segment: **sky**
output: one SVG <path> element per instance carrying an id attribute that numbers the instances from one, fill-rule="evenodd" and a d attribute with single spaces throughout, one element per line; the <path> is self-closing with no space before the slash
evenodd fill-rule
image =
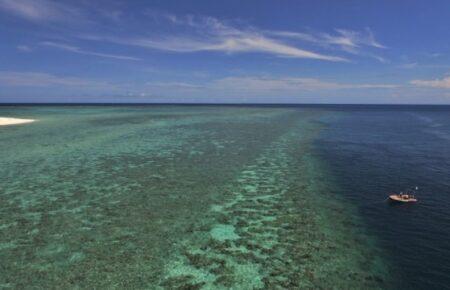
<path id="1" fill-rule="evenodd" d="M 348 0 L 334 1 L 274 1 L 255 0 L 199 1 L 138 1 L 102 1 L 0 0 L 0 103 L 39 102 L 112 102 L 250 103 L 413 104 L 450 104 L 450 1 L 355 1 Z"/>

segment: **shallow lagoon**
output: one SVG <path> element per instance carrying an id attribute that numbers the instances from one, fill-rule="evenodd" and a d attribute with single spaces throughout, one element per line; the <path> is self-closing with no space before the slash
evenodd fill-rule
<path id="1" fill-rule="evenodd" d="M 0 107 L 1 116 L 38 119 L 36 123 L 0 128 L 0 288 L 132 288 L 254 289 L 261 288 L 388 288 L 393 285 L 389 273 L 389 262 L 352 204 L 337 194 L 339 190 L 328 165 L 317 153 L 314 144 L 326 126 L 324 121 L 340 117 L 340 113 L 327 110 L 302 108 L 135 106 L 71 107 Z"/>

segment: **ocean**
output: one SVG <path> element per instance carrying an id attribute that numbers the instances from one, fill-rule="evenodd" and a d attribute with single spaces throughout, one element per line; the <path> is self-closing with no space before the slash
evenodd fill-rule
<path id="1" fill-rule="evenodd" d="M 450 282 L 450 106 L 254 106 L 97 105 L 41 106 L 0 106 L 0 116 L 35 119 L 34 123 L 0 127 L 0 289 L 30 288 L 47 289 L 103 288 L 152 289 L 294 289 L 298 288 L 377 289 L 445 289 Z M 386 201 L 389 192 L 400 191 L 419 186 L 418 204 L 393 205 Z"/>
<path id="2" fill-rule="evenodd" d="M 375 108 L 343 109 L 341 118 L 327 123 L 327 127 L 316 144 L 324 159 L 327 160 L 346 200 L 358 207 L 359 216 L 363 218 L 366 226 L 377 239 L 378 245 L 388 257 L 398 289 L 450 289 L 450 108 L 446 106 L 387 106 Z M 392 205 L 383 201 L 388 193 L 392 191 L 398 192 L 418 186 L 418 204 Z"/>

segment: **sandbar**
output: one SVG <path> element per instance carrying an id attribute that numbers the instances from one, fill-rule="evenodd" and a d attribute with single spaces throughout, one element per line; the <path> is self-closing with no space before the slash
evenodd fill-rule
<path id="1" fill-rule="evenodd" d="M 13 125 L 29 123 L 36 121 L 32 119 L 27 119 L 13 118 L 0 117 L 0 126 Z"/>

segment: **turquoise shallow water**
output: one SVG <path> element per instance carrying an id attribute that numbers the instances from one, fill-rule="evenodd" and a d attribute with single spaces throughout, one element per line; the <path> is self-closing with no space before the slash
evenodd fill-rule
<path id="1" fill-rule="evenodd" d="M 389 273 L 389 262 L 350 203 L 333 195 L 337 189 L 329 167 L 315 152 L 313 144 L 324 129 L 323 120 L 339 118 L 339 114 L 318 109 L 238 107 L 115 106 L 69 107 L 0 107 L 0 115 L 38 119 L 35 123 L 17 126 L 0 127 L 0 288 L 129 288 L 133 289 L 176 288 L 210 289 L 307 288 L 388 288 L 392 286 Z"/>

